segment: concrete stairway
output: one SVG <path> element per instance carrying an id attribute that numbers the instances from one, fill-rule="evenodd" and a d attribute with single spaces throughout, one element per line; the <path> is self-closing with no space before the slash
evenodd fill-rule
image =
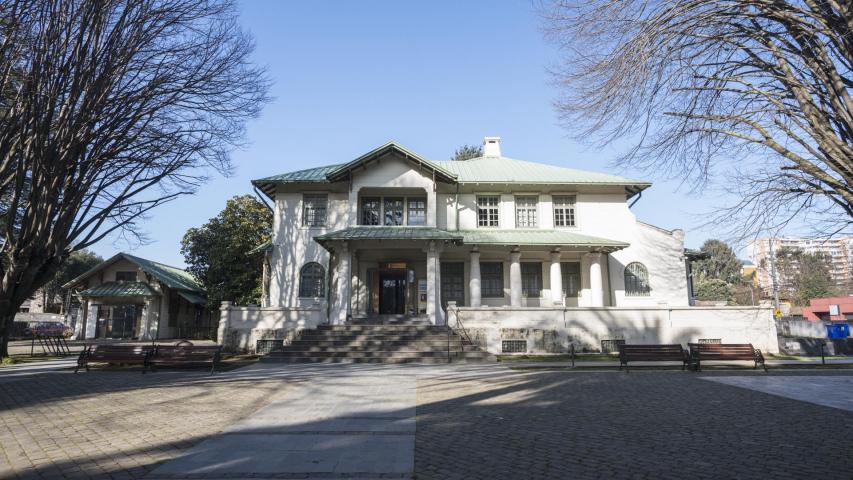
<path id="1" fill-rule="evenodd" d="M 305 331 L 289 345 L 284 346 L 283 350 L 273 352 L 265 357 L 265 361 L 297 363 L 332 363 L 343 362 L 366 363 L 429 363 L 433 364 L 457 362 L 494 361 L 494 356 L 463 340 L 463 338 L 447 327 L 440 327 L 413 322 L 409 324 L 395 323 L 382 324 L 363 324 L 327 325 Z"/>

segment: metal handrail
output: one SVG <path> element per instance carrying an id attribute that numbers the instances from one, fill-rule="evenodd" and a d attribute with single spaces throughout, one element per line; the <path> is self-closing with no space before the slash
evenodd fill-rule
<path id="1" fill-rule="evenodd" d="M 463 338 L 462 346 L 462 350 L 464 353 L 464 345 L 465 345 L 464 341 L 467 341 L 468 343 L 473 345 L 473 342 L 470 337 L 464 325 L 461 320 L 461 316 L 458 308 L 456 314 L 456 319 L 457 327 L 461 330 Z"/>

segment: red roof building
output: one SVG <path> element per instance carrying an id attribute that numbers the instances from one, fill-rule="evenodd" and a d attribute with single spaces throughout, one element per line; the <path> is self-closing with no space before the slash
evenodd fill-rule
<path id="1" fill-rule="evenodd" d="M 818 298 L 810 300 L 810 307 L 802 307 L 802 315 L 806 320 L 817 321 L 842 321 L 853 320 L 853 296 L 846 296 L 842 297 L 838 297 Z"/>

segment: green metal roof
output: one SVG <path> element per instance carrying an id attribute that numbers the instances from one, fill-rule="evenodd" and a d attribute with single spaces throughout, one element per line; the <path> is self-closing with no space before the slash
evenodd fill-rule
<path id="1" fill-rule="evenodd" d="M 272 249 L 272 242 L 273 241 L 269 240 L 251 249 L 248 253 L 248 255 L 251 255 L 262 252 L 271 251 Z"/>
<path id="2" fill-rule="evenodd" d="M 395 151 L 409 161 L 432 171 L 437 179 L 448 183 L 473 184 L 509 184 L 590 185 L 601 185 L 624 186 L 629 198 L 652 185 L 649 182 L 607 174 L 574 169 L 554 165 L 518 160 L 506 157 L 480 157 L 462 161 L 428 160 L 393 141 L 385 144 L 347 163 L 324 166 L 296 171 L 251 181 L 253 185 L 259 188 L 270 197 L 274 197 L 276 185 L 291 183 L 325 183 L 345 180 L 353 169 L 360 168 L 390 151 Z"/>
<path id="3" fill-rule="evenodd" d="M 118 260 L 123 259 L 135 264 L 144 271 L 150 274 L 169 288 L 203 293 L 204 291 L 202 287 L 190 273 L 182 269 L 131 255 L 122 252 L 117 254 L 65 284 L 62 288 L 72 288 L 86 278 L 99 271 Z"/>
<path id="4" fill-rule="evenodd" d="M 93 287 L 81 292 L 80 296 L 93 297 L 127 297 L 154 296 L 156 294 L 148 284 L 140 282 L 107 282 L 100 285 Z"/>
<path id="5" fill-rule="evenodd" d="M 585 235 L 565 230 L 531 229 L 526 230 L 522 229 L 483 229 L 460 231 L 465 244 L 486 245 L 505 245 L 509 246 L 520 245 L 542 245 L 566 247 L 579 247 L 612 251 L 628 247 L 628 243 L 597 237 Z"/>
<path id="6" fill-rule="evenodd" d="M 508 246 L 533 245 L 541 245 L 559 247 L 578 247 L 592 250 L 613 251 L 628 247 L 629 243 L 581 234 L 565 230 L 531 229 L 514 229 L 510 230 L 490 229 L 456 231 L 448 231 L 430 227 L 357 226 L 313 237 L 316 241 L 324 246 L 331 241 L 380 240 L 426 240 L 449 241 L 462 244 L 481 245 L 504 245 Z"/>
<path id="7" fill-rule="evenodd" d="M 182 269 L 123 253 L 124 257 L 140 266 L 143 270 L 153 275 L 160 281 L 170 288 L 175 289 L 203 292 L 201 286 L 191 274 Z"/>
<path id="8" fill-rule="evenodd" d="M 456 175 L 459 183 L 509 183 L 532 184 L 562 184 L 581 185 L 585 184 L 604 185 L 634 185 L 648 187 L 651 183 L 608 174 L 574 169 L 547 164 L 525 161 L 504 157 L 479 157 L 463 161 L 434 161 L 440 166 Z"/>
<path id="9" fill-rule="evenodd" d="M 329 241 L 351 240 L 428 240 L 451 241 L 461 241 L 462 237 L 460 235 L 432 227 L 378 226 L 356 226 L 332 232 L 314 237 L 317 242 L 322 244 Z"/>
<path id="10" fill-rule="evenodd" d="M 202 305 L 206 304 L 206 297 L 190 292 L 178 291 L 178 295 L 182 297 L 192 304 Z"/>

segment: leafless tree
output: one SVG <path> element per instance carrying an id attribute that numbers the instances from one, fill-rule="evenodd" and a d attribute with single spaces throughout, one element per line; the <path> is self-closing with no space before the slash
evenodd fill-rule
<path id="1" fill-rule="evenodd" d="M 154 207 L 193 192 L 211 172 L 229 172 L 229 153 L 242 139 L 246 120 L 258 114 L 267 97 L 268 81 L 264 70 L 249 63 L 253 42 L 237 25 L 234 4 L 228 0 L 3 0 L 0 4 L 0 239 L 0 355 L 5 357 L 14 314 L 22 302 L 49 279 L 72 251 L 85 248 L 112 234 L 138 235 L 137 221 Z"/>
<path id="2" fill-rule="evenodd" d="M 713 221 L 745 236 L 777 230 L 793 223 L 810 223 L 818 234 L 829 235 L 849 229 L 853 218 L 853 27 L 853 2 L 844 0 L 555 0 L 541 4 L 547 34 L 565 55 L 554 77 L 562 93 L 556 105 L 566 124 L 584 126 L 581 137 L 593 136 L 604 144 L 628 139 L 631 147 L 618 161 L 684 179 L 694 189 L 717 188 L 736 194 L 737 201 L 714 210 Z"/>

